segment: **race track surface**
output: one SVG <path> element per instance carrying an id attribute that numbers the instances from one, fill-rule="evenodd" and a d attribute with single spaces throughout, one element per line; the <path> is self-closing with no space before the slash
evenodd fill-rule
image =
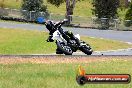
<path id="1" fill-rule="evenodd" d="M 78 34 L 86 36 L 101 38 L 103 38 L 108 39 L 121 41 L 126 42 L 130 44 L 132 44 L 132 31 L 122 31 L 106 30 L 102 30 L 92 29 L 78 28 L 74 28 L 64 27 L 63 26 L 64 30 L 69 30 L 73 32 L 74 34 Z M 12 22 L 14 23 L 8 22 L 0 22 L 0 28 L 12 28 L 14 29 L 18 28 L 32 30 L 36 30 L 47 31 L 45 27 L 46 26 L 33 24 L 23 23 L 18 23 Z M 94 52 L 93 55 L 132 55 L 132 49 L 125 49 L 123 50 L 110 51 Z M 84 54 L 79 52 L 78 54 L 78 52 L 73 55 L 75 55 L 79 54 L 80 55 L 84 55 Z"/>
<path id="2" fill-rule="evenodd" d="M 107 30 L 90 29 L 82 28 L 76 28 L 64 27 L 63 26 L 64 30 L 69 30 L 76 34 L 76 33 L 78 34 L 92 37 L 105 38 L 109 39 L 122 41 L 127 42 L 131 42 L 132 44 L 132 31 L 121 31 Z M 33 24 L 23 23 L 17 23 L 13 22 L 15 23 L 7 22 L 0 22 L 0 27 L 9 28 L 19 28 L 32 30 L 36 29 L 37 30 L 47 31 L 45 27 L 46 26 Z"/>

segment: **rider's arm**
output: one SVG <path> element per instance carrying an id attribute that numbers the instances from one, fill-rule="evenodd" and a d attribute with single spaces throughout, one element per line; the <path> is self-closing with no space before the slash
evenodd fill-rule
<path id="1" fill-rule="evenodd" d="M 53 34 L 55 30 L 53 27 L 53 22 L 51 21 L 47 21 L 46 23 L 46 27 L 49 31 L 49 35 L 53 35 Z"/>
<path id="2" fill-rule="evenodd" d="M 56 30 L 57 28 L 62 35 L 64 31 L 62 31 L 64 30 L 60 27 L 68 21 L 69 20 L 65 19 L 62 21 L 58 22 L 54 25 Z"/>
<path id="3" fill-rule="evenodd" d="M 55 40 L 52 39 L 54 31 L 55 31 L 53 28 L 53 22 L 51 21 L 47 21 L 46 23 L 46 27 L 49 31 L 49 37 L 47 38 L 47 42 L 53 42 Z"/>

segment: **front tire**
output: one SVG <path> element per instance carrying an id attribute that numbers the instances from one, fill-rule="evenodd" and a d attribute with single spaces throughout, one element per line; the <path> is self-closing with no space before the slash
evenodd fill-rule
<path id="1" fill-rule="evenodd" d="M 80 42 L 84 45 L 81 45 L 80 50 L 84 53 L 88 55 L 91 55 L 93 52 L 93 50 L 92 50 L 90 45 L 89 44 L 85 44 L 85 42 Z"/>
<path id="2" fill-rule="evenodd" d="M 59 50 L 60 50 L 66 55 L 72 55 L 73 52 L 71 48 L 67 45 L 65 45 L 65 43 L 57 41 L 56 42 L 57 46 Z"/>
<path id="3" fill-rule="evenodd" d="M 56 50 L 56 54 L 63 54 L 63 53 L 58 47 Z"/>

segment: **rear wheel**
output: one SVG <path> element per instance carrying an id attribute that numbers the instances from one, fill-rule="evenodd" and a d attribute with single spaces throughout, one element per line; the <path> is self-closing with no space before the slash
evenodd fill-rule
<path id="1" fill-rule="evenodd" d="M 57 41 L 56 42 L 57 46 L 59 50 L 60 50 L 66 55 L 72 55 L 73 52 L 71 48 L 67 45 L 65 45 L 65 43 Z"/>

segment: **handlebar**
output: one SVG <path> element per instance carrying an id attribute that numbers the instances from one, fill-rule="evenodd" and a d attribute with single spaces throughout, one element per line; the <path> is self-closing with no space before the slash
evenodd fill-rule
<path id="1" fill-rule="evenodd" d="M 63 19 L 65 20 L 59 22 L 55 24 L 55 28 L 56 27 L 60 26 L 66 23 L 67 22 L 69 21 L 67 19 Z"/>
<path id="2" fill-rule="evenodd" d="M 56 27 L 60 26 L 66 23 L 67 22 L 69 21 L 66 19 L 65 19 L 62 21 L 54 23 L 50 20 L 47 21 L 42 24 L 48 24 L 46 23 L 51 22 L 56 25 L 54 26 Z"/>
<path id="3" fill-rule="evenodd" d="M 43 23 L 43 24 L 47 26 L 46 27 L 50 32 L 51 35 L 54 31 L 59 30 L 61 34 L 62 33 L 63 35 L 63 29 L 60 27 L 68 21 L 67 19 L 62 20 L 64 21 L 56 22 L 56 23 L 52 21 L 48 20 Z"/>

